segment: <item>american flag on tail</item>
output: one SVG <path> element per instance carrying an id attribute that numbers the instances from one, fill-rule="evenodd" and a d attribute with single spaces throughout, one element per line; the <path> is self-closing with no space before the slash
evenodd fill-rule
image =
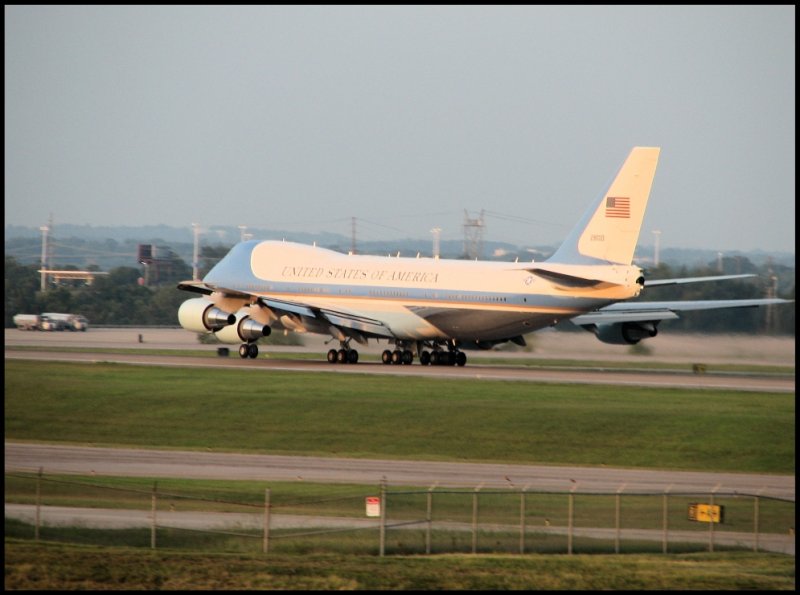
<path id="1" fill-rule="evenodd" d="M 606 217 L 615 218 L 630 218 L 630 198 L 626 197 L 606 197 L 606 206 L 605 213 Z"/>

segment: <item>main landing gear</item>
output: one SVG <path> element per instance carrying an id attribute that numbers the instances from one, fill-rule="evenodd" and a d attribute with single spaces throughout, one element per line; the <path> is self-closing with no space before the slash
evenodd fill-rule
<path id="1" fill-rule="evenodd" d="M 429 354 L 427 351 L 423 351 L 420 357 L 420 361 L 424 366 L 428 363 L 431 365 L 447 365 L 451 366 L 456 365 L 462 367 L 466 365 L 467 359 L 466 354 L 459 350 L 455 350 L 451 351 L 434 351 Z"/>
<path id="2" fill-rule="evenodd" d="M 465 366 L 467 361 L 466 354 L 459 350 L 455 343 L 452 341 L 444 344 L 436 342 L 429 343 L 418 342 L 416 346 L 416 351 L 419 355 L 419 360 L 421 365 L 457 365 L 461 367 Z M 398 343 L 396 350 L 383 350 L 381 358 L 383 364 L 403 364 L 408 365 L 413 362 L 415 353 L 409 347 Z M 424 349 L 425 346 L 430 347 L 431 351 Z M 447 350 L 442 349 L 446 346 Z"/>
<path id="3" fill-rule="evenodd" d="M 354 364 L 358 362 L 359 355 L 358 351 L 349 347 L 349 342 L 341 342 L 341 347 L 339 350 L 331 349 L 327 352 L 327 361 L 330 363 L 345 363 Z"/>
<path id="4" fill-rule="evenodd" d="M 382 352 L 381 359 L 383 364 L 401 364 L 410 365 L 413 361 L 414 355 L 412 351 L 408 349 L 400 350 L 402 349 L 396 349 L 393 351 L 387 349 Z"/>

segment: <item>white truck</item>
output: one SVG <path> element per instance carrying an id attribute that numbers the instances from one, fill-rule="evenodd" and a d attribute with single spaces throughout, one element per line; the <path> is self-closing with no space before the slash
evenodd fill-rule
<path id="1" fill-rule="evenodd" d="M 56 313 L 49 312 L 41 314 L 42 322 L 41 326 L 42 330 L 56 330 L 85 331 L 88 329 L 88 319 L 80 314 Z"/>
<path id="2" fill-rule="evenodd" d="M 39 315 L 31 314 L 18 314 L 13 317 L 13 321 L 16 327 L 21 330 L 40 330 L 41 318 Z"/>

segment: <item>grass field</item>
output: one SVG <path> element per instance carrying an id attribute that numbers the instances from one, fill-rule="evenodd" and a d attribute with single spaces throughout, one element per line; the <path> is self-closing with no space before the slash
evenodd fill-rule
<path id="1" fill-rule="evenodd" d="M 794 559 L 785 556 L 747 553 L 622 556 L 569 556 L 453 555 L 380 558 L 373 556 L 345 556 L 332 554 L 282 555 L 277 556 L 217 555 L 134 551 L 124 548 L 35 544 L 6 540 L 5 588 L 16 590 L 115 590 L 119 589 L 164 590 L 201 589 L 228 590 L 248 589 L 291 590 L 473 590 L 477 589 L 556 590 L 794 590 Z"/>
<path id="2" fill-rule="evenodd" d="M 81 364 L 5 361 L 5 437 L 10 439 L 304 455 L 521 463 L 542 463 L 695 470 L 779 473 L 794 473 L 795 463 L 794 394 L 648 388 L 622 389 L 613 386 L 532 384 L 534 383 L 413 378 L 328 374 L 302 375 L 286 372 L 242 376 L 237 370 L 191 370 L 106 364 Z"/>
<path id="3" fill-rule="evenodd" d="M 103 590 L 126 589 L 161 590 L 193 589 L 346 590 L 495 590 L 795 590 L 794 558 L 779 555 L 738 553 L 658 555 L 528 555 L 451 555 L 395 557 L 351 556 L 332 554 L 280 555 L 263 556 L 235 554 L 223 555 L 165 552 L 146 552 L 116 547 L 70 546 L 59 544 L 36 544 L 6 539 L 5 589 L 10 590 Z"/>

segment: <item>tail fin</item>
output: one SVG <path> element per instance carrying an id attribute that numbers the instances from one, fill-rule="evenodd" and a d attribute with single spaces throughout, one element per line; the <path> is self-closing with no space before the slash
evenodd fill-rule
<path id="1" fill-rule="evenodd" d="M 631 264 L 648 200 L 660 152 L 660 147 L 634 147 L 607 190 L 585 214 L 556 252 L 549 258 L 548 262 L 571 263 L 587 263 L 598 260 L 623 264 Z"/>

